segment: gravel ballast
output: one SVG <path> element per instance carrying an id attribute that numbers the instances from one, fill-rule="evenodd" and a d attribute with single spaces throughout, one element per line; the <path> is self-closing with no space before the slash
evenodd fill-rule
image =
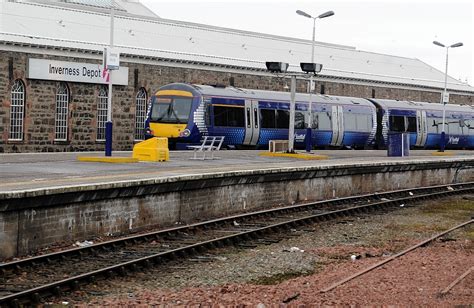
<path id="1" fill-rule="evenodd" d="M 163 305 L 172 306 L 236 306 L 315 305 L 356 305 L 449 306 L 474 304 L 474 273 L 470 274 L 445 295 L 441 297 L 440 292 L 459 276 L 474 265 L 474 224 L 454 232 L 424 247 L 419 248 L 379 268 L 325 293 L 319 292 L 324 288 L 434 235 L 470 219 L 474 212 L 474 194 L 426 202 L 418 205 L 404 204 L 394 211 L 374 213 L 358 217 L 344 218 L 291 230 L 286 238 L 276 243 L 259 244 L 254 247 L 224 248 L 211 251 L 183 262 L 175 262 L 143 272 L 133 273 L 126 277 L 102 281 L 86 286 L 80 291 L 55 299 L 53 303 L 61 303 L 79 306 L 137 306 Z"/>

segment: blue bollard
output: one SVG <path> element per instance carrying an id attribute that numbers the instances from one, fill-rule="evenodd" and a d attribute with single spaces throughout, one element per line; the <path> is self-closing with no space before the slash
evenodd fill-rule
<path id="1" fill-rule="evenodd" d="M 305 140 L 306 152 L 311 152 L 312 148 L 312 129 L 309 127 L 308 126 L 306 133 Z"/>
<path id="2" fill-rule="evenodd" d="M 444 152 L 445 151 L 446 141 L 445 132 L 443 132 L 445 131 L 441 132 L 440 145 L 440 152 Z"/>
<path id="3" fill-rule="evenodd" d="M 106 139 L 105 146 L 105 156 L 109 156 L 108 157 L 112 156 L 112 130 L 113 126 L 112 122 L 106 122 L 105 129 L 105 135 Z"/>

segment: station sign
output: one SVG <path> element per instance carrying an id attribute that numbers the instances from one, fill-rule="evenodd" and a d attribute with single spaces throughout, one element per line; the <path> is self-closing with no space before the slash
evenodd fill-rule
<path id="1" fill-rule="evenodd" d="M 103 67 L 104 66 L 109 70 L 118 70 L 120 66 L 120 55 L 118 51 L 116 49 L 108 47 L 104 49 L 104 53 L 105 57 L 103 61 L 104 63 Z"/>
<path id="2" fill-rule="evenodd" d="M 442 100 L 444 104 L 450 103 L 449 102 L 449 92 L 445 91 L 444 91 L 442 95 Z"/>
<path id="3" fill-rule="evenodd" d="M 107 76 L 103 70 L 103 66 L 99 64 L 84 63 L 72 62 L 43 59 L 29 58 L 28 61 L 27 78 L 32 79 L 51 80 L 73 82 L 84 83 L 105 84 L 109 83 Z M 128 81 L 129 67 L 119 67 L 119 69 L 115 70 L 111 76 L 110 82 L 115 85 L 128 85 Z"/>

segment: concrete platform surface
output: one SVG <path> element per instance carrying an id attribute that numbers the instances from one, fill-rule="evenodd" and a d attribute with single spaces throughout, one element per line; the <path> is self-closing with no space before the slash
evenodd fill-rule
<path id="1" fill-rule="evenodd" d="M 79 162 L 77 156 L 104 156 L 103 152 L 55 153 L 0 154 L 0 193 L 4 193 L 52 188 L 68 186 L 74 186 L 163 178 L 174 176 L 183 176 L 255 170 L 282 169 L 289 168 L 315 166 L 349 165 L 361 163 L 392 162 L 392 163 L 414 161 L 426 162 L 447 161 L 463 159 L 474 159 L 474 151 L 451 151 L 455 155 L 447 157 L 433 156 L 433 150 L 412 150 L 409 157 L 387 157 L 387 152 L 380 150 L 326 150 L 314 151 L 314 155 L 328 155 L 328 160 L 307 160 L 285 157 L 268 157 L 259 155 L 262 151 L 253 150 L 235 151 L 223 150 L 215 154 L 221 159 L 209 160 L 191 160 L 193 153 L 189 151 L 172 151 L 168 162 L 115 163 Z M 131 157 L 131 152 L 114 152 L 112 156 L 123 157 Z"/>

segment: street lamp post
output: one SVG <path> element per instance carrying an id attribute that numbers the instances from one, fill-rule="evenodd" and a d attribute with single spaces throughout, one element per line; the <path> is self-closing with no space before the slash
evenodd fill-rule
<path id="1" fill-rule="evenodd" d="M 109 80 L 108 81 L 108 87 L 107 110 L 107 116 L 105 126 L 105 156 L 112 156 L 112 141 L 113 139 L 112 134 L 113 130 L 112 115 L 112 91 L 113 87 L 112 80 L 112 70 L 109 70 L 108 68 L 107 49 L 104 49 L 104 72 L 107 71 L 109 75 L 108 76 Z M 113 42 L 114 32 L 114 15 L 115 13 L 113 0 L 110 9 L 110 34 L 109 38 L 110 38 L 109 48 L 110 52 L 113 48 L 114 40 Z"/>
<path id="2" fill-rule="evenodd" d="M 309 105 L 308 109 L 309 115 L 308 120 L 308 124 L 306 136 L 306 152 L 310 152 L 312 148 L 312 112 L 311 107 L 313 80 L 313 75 L 311 75 L 310 78 L 308 90 L 309 94 Z M 320 19 L 332 16 L 334 13 L 333 11 L 329 11 L 322 14 L 316 17 L 314 17 L 301 10 L 296 11 L 297 14 L 308 18 L 313 18 L 312 46 L 311 55 L 311 63 L 314 63 L 314 58 L 315 36 L 315 27 L 316 19 Z"/>
<path id="3" fill-rule="evenodd" d="M 449 48 L 454 48 L 464 46 L 461 42 L 447 46 L 437 41 L 433 41 L 433 45 L 434 44 L 441 47 L 446 48 L 446 54 L 445 73 L 444 86 L 444 90 L 441 96 L 441 103 L 443 104 L 442 125 L 442 129 L 440 141 L 440 152 L 444 152 L 446 143 L 445 130 L 445 123 L 446 105 L 449 101 L 449 98 L 447 90 L 447 85 L 448 63 L 448 52 Z"/>

